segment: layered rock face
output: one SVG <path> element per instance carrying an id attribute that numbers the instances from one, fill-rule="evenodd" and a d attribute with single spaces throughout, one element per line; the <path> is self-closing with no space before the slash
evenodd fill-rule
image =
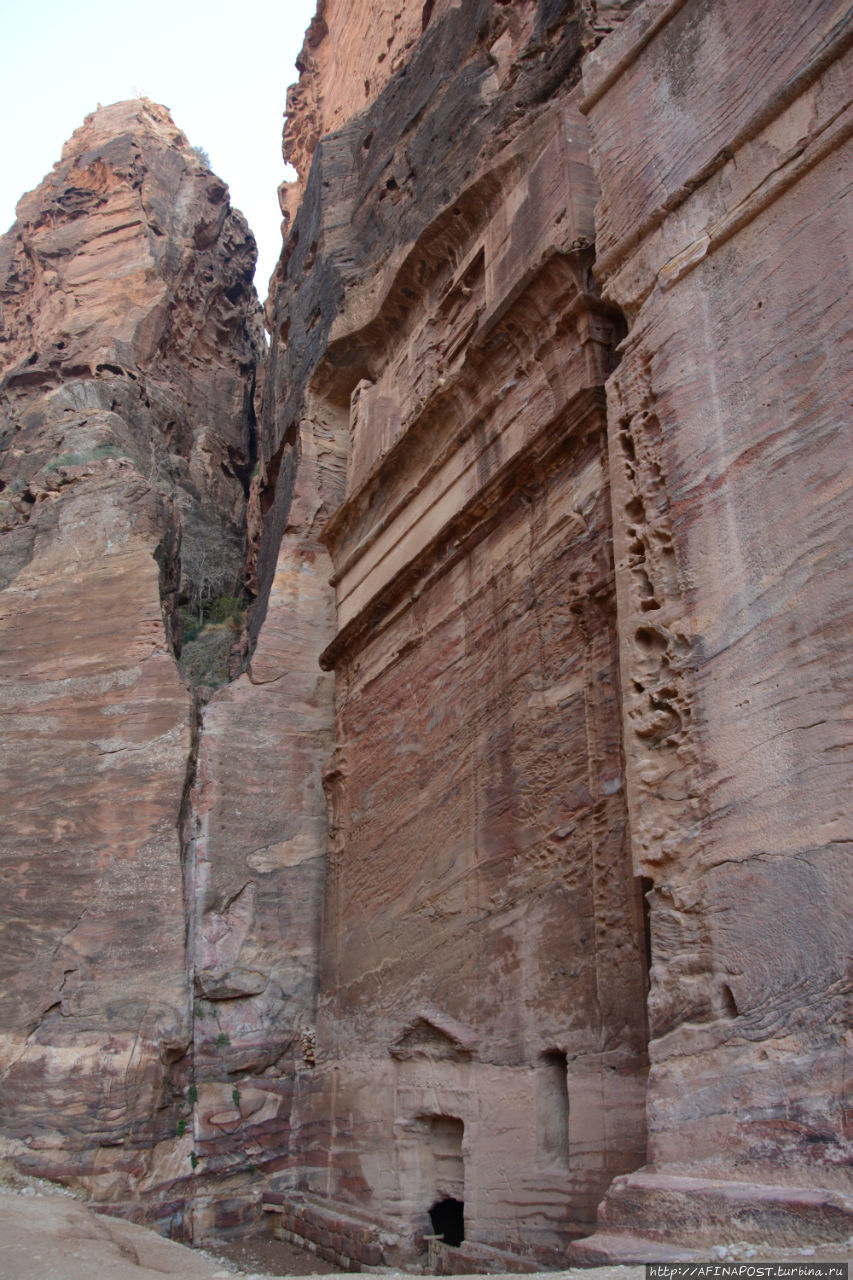
<path id="1" fill-rule="evenodd" d="M 594 295 L 584 243 L 592 231 L 583 119 L 571 107 L 544 116 L 487 166 L 453 205 L 450 225 L 430 224 L 410 256 L 415 272 L 434 262 L 405 317 L 382 324 L 412 278 L 397 274 L 371 321 L 381 338 L 366 358 L 375 380 L 360 380 L 353 395 L 349 493 L 325 532 L 336 569 L 339 632 L 324 658 L 338 673 L 336 752 L 328 778 L 332 831 L 327 880 L 319 1042 L 338 1081 L 334 1125 L 352 1111 L 363 1127 L 332 1141 L 350 1185 L 357 1179 L 409 1233 L 429 1234 L 428 1209 L 449 1192 L 436 1150 L 449 1120 L 458 1126 L 454 1199 L 465 1200 L 466 1240 L 505 1247 L 507 1219 L 524 1203 L 523 1245 L 547 1257 L 569 1231 L 585 1228 L 610 1177 L 642 1160 L 645 1051 L 642 915 L 628 856 L 616 681 L 615 619 L 602 395 L 616 322 Z M 494 213 L 480 193 L 499 173 L 510 191 Z M 381 1131 L 395 1133 L 392 1152 L 370 1150 Z"/>
<path id="2" fill-rule="evenodd" d="M 842 859 L 840 648 L 848 600 L 839 407 L 849 395 L 840 358 L 843 163 L 849 95 L 841 90 L 850 16 L 832 3 L 774 7 L 772 50 L 754 7 L 647 2 L 636 6 L 431 5 L 370 29 L 360 6 L 324 7 L 310 30 L 284 147 L 304 171 L 283 207 L 299 204 L 268 308 L 274 338 L 263 425 L 271 472 L 288 477 L 316 427 L 349 444 L 345 495 L 322 535 L 333 560 L 337 631 L 321 658 L 336 677 L 334 748 L 326 774 L 331 829 L 320 945 L 316 1064 L 298 1072 L 290 1114 L 291 1169 L 273 1197 L 288 1232 L 369 1263 L 406 1256 L 446 1229 L 470 1262 L 496 1265 L 505 1252 L 550 1261 L 590 1226 L 597 1198 L 610 1185 L 594 1241 L 572 1249 L 578 1258 L 677 1256 L 729 1239 L 786 1244 L 846 1238 L 852 1220 L 842 1181 L 844 906 L 849 874 Z M 279 483 L 259 545 L 259 577 L 268 580 L 288 500 Z M 645 948 L 652 964 L 647 1027 Z M 429 1243 L 431 1265 L 453 1263 Z M 646 1101 L 644 1047 L 653 1062 Z"/>
<path id="3" fill-rule="evenodd" d="M 505 1270 L 574 1261 L 706 1257 L 710 1245 L 742 1240 L 776 1254 L 853 1234 L 845 1172 L 849 736 L 843 732 L 850 615 L 849 355 L 844 343 L 849 283 L 850 12 L 839 0 L 704 1 L 462 0 L 386 6 L 325 0 L 307 34 L 283 143 L 300 179 L 282 193 L 286 239 L 266 309 L 270 337 L 256 447 L 250 399 L 259 344 L 247 230 L 161 108 L 127 103 L 91 118 L 1 245 L 4 298 L 4 705 L 10 709 L 3 1071 L 6 1147 L 25 1166 L 82 1183 L 101 1202 L 201 1238 L 253 1222 L 264 1205 L 288 1236 L 340 1261 Z M 231 661 L 232 683 L 199 699 L 179 675 L 180 611 L 235 590 L 240 574 L 257 601 Z"/>
<path id="4" fill-rule="evenodd" d="M 252 385 L 262 340 L 253 285 L 254 243 L 242 217 L 229 209 L 226 189 L 195 154 L 163 108 L 132 101 L 96 112 L 73 137 L 51 175 L 18 205 L 18 222 L 0 243 L 2 397 L 0 659 L 4 716 L 2 861 L 4 890 L 0 1073 L 5 1150 L 28 1169 L 82 1183 L 99 1200 L 136 1198 L 189 1171 L 190 1137 L 176 1139 L 189 1074 L 190 1014 L 186 953 L 187 921 L 180 819 L 194 736 L 194 694 L 180 676 L 174 651 L 181 634 L 176 603 L 239 584 L 243 564 L 246 486 L 253 450 Z"/>
<path id="5" fill-rule="evenodd" d="M 245 672 L 204 707 L 187 863 L 193 914 L 195 1138 L 203 1178 L 194 1194 L 194 1225 L 199 1239 L 258 1217 L 261 1172 L 276 1175 L 301 1161 L 291 1131 L 293 1105 L 306 1068 L 313 1064 L 319 951 L 327 830 L 322 772 L 333 746 L 333 680 L 319 665 L 320 655 L 334 633 L 334 602 L 329 583 L 332 565 L 317 535 L 343 494 L 344 455 L 341 434 L 312 412 L 308 402 L 298 432 L 261 471 L 263 494 L 256 488 L 252 503 L 258 512 L 266 505 L 280 470 L 279 504 L 288 519 L 263 599 L 264 623 Z"/>
<path id="6" fill-rule="evenodd" d="M 778 1 L 761 9 L 734 3 L 646 4 L 585 63 L 584 86 L 602 195 L 597 210 L 597 275 L 631 322 L 621 365 L 607 386 L 628 794 L 636 870 L 653 880 L 648 1171 L 617 1183 L 602 1208 L 603 1252 L 643 1251 L 623 1235 L 645 1231 L 701 1249 L 725 1228 L 738 1239 L 844 1238 L 849 1232 L 849 1078 L 850 806 L 849 670 L 851 485 L 849 405 L 853 380 L 849 343 L 852 27 L 848 5 Z"/>
<path id="7" fill-rule="evenodd" d="M 622 321 L 600 300 L 591 271 L 595 189 L 577 91 L 582 51 L 597 35 L 580 11 L 469 5 L 431 11 L 403 69 L 379 82 L 366 109 L 321 78 L 337 39 L 356 63 L 372 37 L 356 9 L 309 33 L 315 97 L 341 126 L 319 140 L 268 307 L 273 339 L 264 397 L 262 491 L 267 510 L 257 558 L 262 603 L 282 529 L 294 524 L 289 494 L 319 453 L 330 467 L 349 452 L 322 540 L 331 557 L 335 592 L 321 664 L 335 673 L 334 747 L 325 775 L 331 821 L 320 939 L 315 1061 L 298 1064 L 288 1118 L 290 1171 L 277 1180 L 287 1229 L 368 1263 L 417 1255 L 434 1229 L 429 1210 L 445 1199 L 458 1201 L 470 1263 L 503 1265 L 505 1252 L 557 1263 L 570 1239 L 592 1229 L 597 1202 L 615 1174 L 638 1167 L 644 1159 L 645 953 L 642 888 L 631 870 L 622 768 L 604 391 Z M 303 773 L 285 771 L 281 804 L 290 806 Z M 285 134 L 291 148 L 306 126 L 298 113 Z M 274 584 L 260 646 L 277 609 Z M 308 862 L 290 880 L 308 886 Z"/>

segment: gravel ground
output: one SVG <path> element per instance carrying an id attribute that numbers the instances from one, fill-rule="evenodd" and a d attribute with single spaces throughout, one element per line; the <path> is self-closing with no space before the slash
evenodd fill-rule
<path id="1" fill-rule="evenodd" d="M 316 1274 L 342 1273 L 343 1269 L 291 1244 L 268 1237 L 259 1236 L 208 1245 L 206 1251 L 211 1255 L 244 1272 L 253 1272 L 268 1276 L 302 1276 Z"/>

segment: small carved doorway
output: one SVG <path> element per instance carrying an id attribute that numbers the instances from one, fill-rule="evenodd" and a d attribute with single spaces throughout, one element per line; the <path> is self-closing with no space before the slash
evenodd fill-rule
<path id="1" fill-rule="evenodd" d="M 465 1126 L 460 1118 L 434 1114 L 418 1116 L 410 1126 L 409 1132 L 417 1135 L 417 1150 L 419 1215 L 428 1216 L 433 1235 L 447 1245 L 459 1246 L 464 1238 L 464 1161 L 462 1147 Z"/>

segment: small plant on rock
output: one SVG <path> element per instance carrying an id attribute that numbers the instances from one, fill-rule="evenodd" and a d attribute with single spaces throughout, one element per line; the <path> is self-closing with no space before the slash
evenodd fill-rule
<path id="1" fill-rule="evenodd" d="M 245 622 L 245 602 L 236 596 L 225 594 L 209 598 L 200 593 L 198 604 L 180 606 L 178 612 L 182 648 L 179 663 L 182 674 L 194 684 L 218 688 L 227 681 L 229 656 L 233 644 Z"/>
<path id="2" fill-rule="evenodd" d="M 215 598 L 205 606 L 205 612 L 208 621 L 214 624 L 220 624 L 230 620 L 242 626 L 244 611 L 243 603 L 238 597 L 231 595 L 222 595 Z"/>
<path id="3" fill-rule="evenodd" d="M 107 458 L 115 458 L 123 456 L 121 450 L 114 444 L 105 443 L 79 453 L 67 453 L 61 455 L 46 465 L 45 472 L 52 472 L 63 466 L 74 466 L 81 465 Z"/>

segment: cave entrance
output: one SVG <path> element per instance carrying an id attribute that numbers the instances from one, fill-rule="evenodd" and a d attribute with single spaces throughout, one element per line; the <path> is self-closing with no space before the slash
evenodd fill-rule
<path id="1" fill-rule="evenodd" d="M 434 1203 L 429 1212 L 434 1234 L 442 1238 L 445 1244 L 457 1247 L 464 1241 L 464 1203 L 450 1196 Z"/>

